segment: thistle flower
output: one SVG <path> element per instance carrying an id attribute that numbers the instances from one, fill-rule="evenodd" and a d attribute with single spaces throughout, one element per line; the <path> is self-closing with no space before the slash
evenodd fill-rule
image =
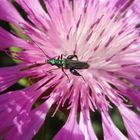
<path id="1" fill-rule="evenodd" d="M 139 21 L 140 13 L 139 9 L 140 5 L 138 0 L 116 0 L 112 1 L 108 0 L 45 0 L 43 8 L 38 0 L 15 0 L 27 14 L 26 19 L 22 16 L 9 0 L 0 0 L 0 19 L 9 23 L 18 29 L 20 33 L 25 35 L 28 39 L 24 39 L 14 32 L 10 32 L 0 27 L 0 50 L 9 54 L 12 58 L 22 61 L 16 65 L 0 68 L 0 92 L 4 92 L 0 97 L 0 137 L 6 140 L 12 139 L 17 140 L 30 140 L 37 133 L 44 122 L 49 109 L 56 104 L 56 111 L 64 106 L 69 110 L 69 115 L 65 124 L 55 136 L 54 140 L 98 140 L 91 123 L 90 112 L 99 111 L 101 115 L 104 140 L 136 140 L 140 139 L 140 118 L 138 114 L 140 107 L 140 54 Z M 77 55 L 78 59 L 73 62 L 84 62 L 90 66 L 86 69 L 79 69 L 74 66 L 73 73 L 69 71 L 69 68 L 63 67 L 64 71 L 60 65 L 52 65 L 47 62 L 51 59 L 61 55 L 63 54 L 62 60 L 66 60 L 69 55 Z M 114 123 L 111 118 L 109 112 L 115 105 L 118 108 L 128 134 L 128 137 L 121 132 Z M 10 91 L 6 90 L 22 78 L 26 78 L 31 80 L 33 84 L 20 90 Z M 14 53 L 10 52 L 12 46 L 20 47 L 20 51 Z M 41 100 L 36 107 L 33 107 L 39 98 Z M 136 112 L 132 111 L 132 106 L 136 108 Z M 75 71 L 80 75 L 75 75 Z M 79 120 L 76 119 L 79 115 Z M 70 81 L 68 83 L 68 77 Z"/>

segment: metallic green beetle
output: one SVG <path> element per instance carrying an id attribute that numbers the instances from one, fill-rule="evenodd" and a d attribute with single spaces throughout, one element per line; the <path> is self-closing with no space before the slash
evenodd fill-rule
<path id="1" fill-rule="evenodd" d="M 77 55 L 70 55 L 66 58 L 63 58 L 63 55 L 59 56 L 58 56 L 57 60 L 56 58 L 51 58 L 47 60 L 47 63 L 53 65 L 57 66 L 57 67 L 62 69 L 62 70 L 68 78 L 69 79 L 68 75 L 65 73 L 64 69 L 69 69 L 72 74 L 77 76 L 81 76 L 81 74 L 76 70 L 79 69 L 87 69 L 89 68 L 89 64 L 87 62 L 79 61 Z M 76 58 L 76 60 L 73 60 L 73 58 Z"/>
<path id="2" fill-rule="evenodd" d="M 64 73 L 67 77 L 70 82 L 70 80 L 68 76 L 65 72 L 64 69 L 69 69 L 72 74 L 76 76 L 82 76 L 77 70 L 78 69 L 88 69 L 90 65 L 86 62 L 80 61 L 78 59 L 77 55 L 73 54 L 74 55 L 68 55 L 67 58 L 63 58 L 63 57 L 62 53 L 60 57 L 59 55 L 57 59 L 55 58 L 51 58 L 46 54 L 42 48 L 41 48 L 32 40 L 37 46 L 44 54 L 47 58 L 48 60 L 47 59 L 46 63 L 59 67 L 57 68 L 61 68 Z M 73 60 L 73 58 L 76 58 L 76 60 Z M 83 77 L 81 78 L 85 79 Z"/>

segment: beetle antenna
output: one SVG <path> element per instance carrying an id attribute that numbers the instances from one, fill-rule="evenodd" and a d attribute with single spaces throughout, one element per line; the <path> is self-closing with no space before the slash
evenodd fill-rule
<path id="1" fill-rule="evenodd" d="M 30 38 L 33 43 L 38 47 L 47 58 L 50 59 L 50 58 L 44 51 L 35 41 Z"/>

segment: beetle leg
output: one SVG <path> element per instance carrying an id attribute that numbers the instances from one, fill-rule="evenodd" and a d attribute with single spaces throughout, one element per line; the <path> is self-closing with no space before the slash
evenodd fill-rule
<path id="1" fill-rule="evenodd" d="M 58 56 L 57 59 L 58 61 L 60 58 L 60 56 Z"/>
<path id="2" fill-rule="evenodd" d="M 78 59 L 77 55 L 70 55 L 66 58 L 68 59 L 72 60 L 70 59 L 76 58 L 78 61 Z"/>
<path id="3" fill-rule="evenodd" d="M 69 82 L 70 82 L 70 79 L 64 70 L 62 66 L 62 70 L 63 72 L 66 76 Z"/>
<path id="4" fill-rule="evenodd" d="M 70 72 L 74 75 L 78 76 L 82 76 L 81 75 L 76 69 L 72 68 L 70 68 Z"/>
<path id="5" fill-rule="evenodd" d="M 62 61 L 63 58 L 63 54 L 62 53 L 60 57 Z"/>
<path id="6" fill-rule="evenodd" d="M 72 68 L 71 67 L 70 71 L 73 75 L 80 76 L 81 76 L 84 81 L 86 80 L 84 78 L 76 69 Z"/>

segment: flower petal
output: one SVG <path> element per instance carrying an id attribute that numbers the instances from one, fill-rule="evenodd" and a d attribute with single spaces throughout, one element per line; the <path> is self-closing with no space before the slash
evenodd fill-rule
<path id="1" fill-rule="evenodd" d="M 20 78 L 24 77 L 24 74 L 21 73 L 23 72 L 19 71 L 27 65 L 22 64 L 24 65 L 20 65 L 8 67 L 0 68 L 0 92 L 1 92 L 5 90 L 17 82 Z"/>
<path id="2" fill-rule="evenodd" d="M 71 110 L 69 117 L 66 123 L 63 127 L 56 135 L 53 140 L 67 140 L 65 139 L 70 140 L 84 140 L 84 136 L 79 127 L 77 123 L 76 116 L 76 112 L 74 111 L 76 109 Z"/>
<path id="3" fill-rule="evenodd" d="M 43 29 L 47 30 L 48 27 L 47 22 L 49 20 L 50 20 L 49 16 L 47 14 L 43 9 L 41 6 L 40 2 L 38 1 L 40 0 L 16 0 L 16 2 L 18 2 L 26 12 L 27 13 L 29 18 L 32 22 L 33 23 L 35 24 L 38 29 L 39 27 Z"/>
<path id="4" fill-rule="evenodd" d="M 89 114 L 89 111 L 85 111 L 84 114 L 82 111 L 80 114 L 80 120 L 79 125 L 84 135 L 85 139 L 86 140 L 98 140 L 98 139 L 94 131 L 92 126 L 91 121 Z"/>
<path id="5" fill-rule="evenodd" d="M 136 91 L 133 89 L 129 89 L 127 90 L 122 93 L 121 94 L 126 96 L 129 100 L 130 99 L 131 102 L 135 105 L 138 110 L 140 110 L 140 92 Z"/>
<path id="6" fill-rule="evenodd" d="M 12 46 L 17 46 L 18 47 L 25 48 L 30 45 L 26 42 L 26 41 L 15 36 L 8 32 L 2 28 L 0 26 L 0 50 L 3 49 L 8 48 Z"/>
<path id="7" fill-rule="evenodd" d="M 33 88 L 25 88 L 27 89 L 16 91 L 11 92 L 1 95 L 0 98 L 0 102 L 1 106 L 0 107 L 0 111 L 2 114 L 0 116 L 1 125 L 0 130 L 0 135 L 3 135 L 3 132 L 7 133 L 9 131 L 8 128 L 11 127 L 15 127 L 13 126 L 17 124 L 14 121 L 17 117 L 21 115 L 22 117 L 24 114 L 28 114 L 34 102 L 38 97 L 41 94 L 34 91 Z M 4 131 L 7 130 L 6 132 Z"/>
<path id="8" fill-rule="evenodd" d="M 126 128 L 129 136 L 129 139 L 134 140 L 139 140 L 140 138 L 140 116 L 135 113 L 128 108 L 124 105 L 120 104 L 122 105 L 118 106 L 120 112 L 122 116 L 122 118 L 124 122 Z"/>
<path id="9" fill-rule="evenodd" d="M 38 131 L 44 122 L 46 117 L 47 113 L 54 101 L 54 100 L 50 98 L 38 107 L 32 110 L 30 113 L 23 116 L 19 116 L 21 117 L 17 119 L 17 127 L 12 127 L 14 128 L 10 130 L 10 131 L 6 136 L 6 140 L 10 140 L 11 136 L 13 139 L 20 140 L 31 140 L 33 137 Z M 20 128 L 19 134 L 18 132 L 17 134 L 17 129 L 18 128 Z"/>
<path id="10" fill-rule="evenodd" d="M 40 88 L 39 90 L 39 88 L 42 84 L 46 82 L 46 78 L 44 78 L 32 86 L 21 90 L 13 91 L 3 94 L 0 97 L 0 105 L 1 103 L 0 110 L 1 114 L 0 117 L 1 124 L 0 129 L 0 135 L 4 137 L 4 139 L 7 135 L 11 135 L 12 132 L 10 131 L 16 130 L 15 134 L 20 134 L 22 130 L 21 126 L 27 122 L 26 118 L 29 118 L 26 116 L 29 116 L 31 109 L 34 103 L 37 99 L 48 87 L 48 86 Z"/>
<path id="11" fill-rule="evenodd" d="M 20 15 L 11 3 L 12 2 L 10 2 L 7 0 L 0 0 L 0 4 L 1 2 L 0 7 L 0 19 L 13 23 L 18 24 L 24 23 L 24 21 Z"/>
<path id="12" fill-rule="evenodd" d="M 119 130 L 114 124 L 111 119 L 109 115 L 109 114 L 106 113 L 106 114 L 102 112 L 101 114 L 102 116 L 102 124 L 104 132 L 104 140 L 127 140 L 127 139 Z"/>

